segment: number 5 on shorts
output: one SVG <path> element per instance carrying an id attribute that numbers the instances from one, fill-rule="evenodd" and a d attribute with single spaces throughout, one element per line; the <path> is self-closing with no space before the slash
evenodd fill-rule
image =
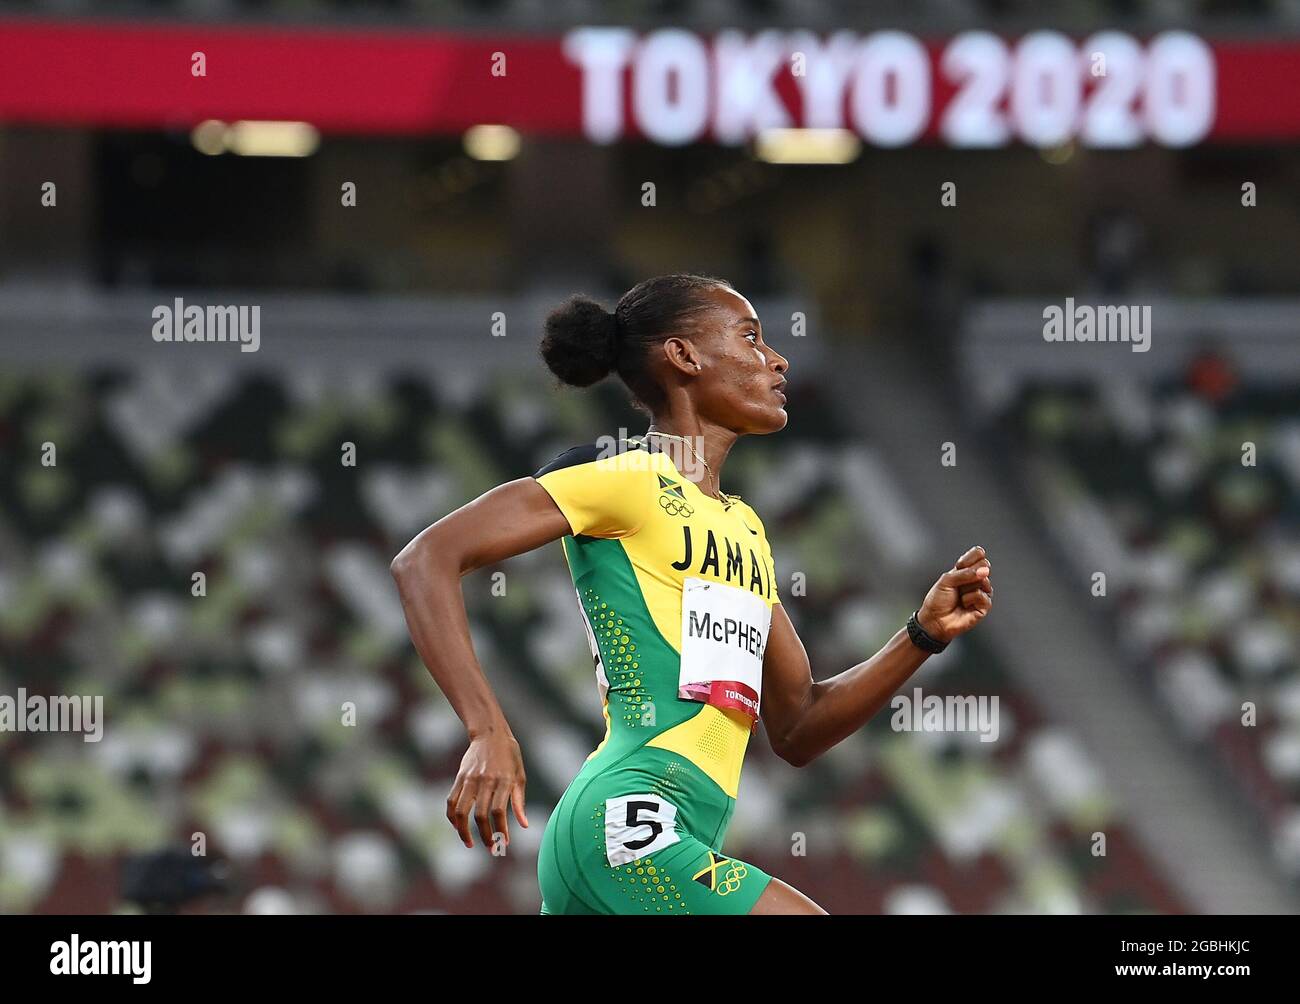
<path id="1" fill-rule="evenodd" d="M 619 866 L 656 852 L 679 841 L 676 829 L 677 808 L 659 796 L 652 794 L 632 794 L 607 799 L 605 809 L 606 856 L 610 866 Z"/>

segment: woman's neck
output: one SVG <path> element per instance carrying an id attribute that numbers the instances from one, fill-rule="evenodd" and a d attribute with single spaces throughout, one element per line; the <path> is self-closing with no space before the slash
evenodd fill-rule
<path id="1" fill-rule="evenodd" d="M 646 435 L 658 448 L 671 454 L 682 474 L 694 483 L 706 494 L 716 498 L 721 495 L 721 471 L 731 447 L 738 437 L 732 431 L 695 418 L 684 421 L 670 415 L 655 415 Z"/>

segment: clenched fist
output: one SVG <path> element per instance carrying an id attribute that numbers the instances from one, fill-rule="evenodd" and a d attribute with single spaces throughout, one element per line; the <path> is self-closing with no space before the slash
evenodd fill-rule
<path id="1" fill-rule="evenodd" d="M 920 625 L 933 639 L 945 643 L 968 631 L 987 615 L 992 606 L 991 564 L 983 547 L 975 546 L 966 552 L 949 571 L 943 573 L 928 592 L 916 617 Z"/>

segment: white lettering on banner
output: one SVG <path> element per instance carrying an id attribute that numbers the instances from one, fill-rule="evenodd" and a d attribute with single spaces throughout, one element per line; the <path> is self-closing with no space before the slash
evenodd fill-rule
<path id="1" fill-rule="evenodd" d="M 684 580 L 682 599 L 682 628 L 679 696 L 692 696 L 715 703 L 720 695 L 729 706 L 740 705 L 753 716 L 757 718 L 762 679 L 762 664 L 771 621 L 771 609 L 762 598 L 751 592 L 718 582 L 691 577 Z"/>
<path id="2" fill-rule="evenodd" d="M 860 46 L 850 93 L 851 118 L 856 131 L 871 143 L 885 147 L 896 147 L 911 143 L 921 135 L 929 119 L 931 108 L 931 73 L 928 54 L 922 45 L 912 37 L 900 32 L 888 31 L 872 34 Z"/>
<path id="3" fill-rule="evenodd" d="M 649 138 L 664 145 L 682 145 L 699 140 L 708 122 L 709 66 L 708 51 L 700 39 L 685 30 L 671 29 L 652 33 L 638 49 L 636 59 L 637 71 L 633 79 L 633 110 L 642 129 Z"/>
<path id="4" fill-rule="evenodd" d="M 792 123 L 789 113 L 775 91 L 775 74 L 784 64 L 790 52 L 783 33 L 768 29 L 747 42 L 742 33 L 735 31 L 722 32 L 715 41 L 714 48 L 717 71 L 717 82 L 713 121 L 714 139 L 723 144 L 740 144 L 762 129 L 789 127 Z"/>
<path id="5" fill-rule="evenodd" d="M 596 143 L 610 143 L 624 133 L 623 110 L 623 76 L 635 45 L 635 35 L 631 30 L 614 28 L 584 29 L 571 32 L 563 41 L 564 55 L 582 68 L 582 104 L 584 133 Z"/>
<path id="6" fill-rule="evenodd" d="M 809 32 L 797 32 L 792 36 L 791 49 L 807 54 L 807 73 L 794 79 L 800 90 L 805 114 L 804 127 L 821 129 L 840 128 L 844 126 L 843 99 L 858 56 L 858 38 L 853 32 L 841 31 L 831 36 L 825 43 Z"/>
<path id="7" fill-rule="evenodd" d="M 1174 148 L 1201 142 L 1215 123 L 1217 75 L 1213 51 L 1197 36 L 1181 31 L 1163 32 L 1144 45 L 1123 32 L 1101 32 L 1079 42 L 1054 31 L 1029 32 L 1012 47 L 988 31 L 957 34 L 934 53 L 913 35 L 891 30 L 860 35 L 841 30 L 824 41 L 809 32 L 766 29 L 751 36 L 726 29 L 710 40 L 680 29 L 659 29 L 640 36 L 628 29 L 585 27 L 567 34 L 562 50 L 581 73 L 583 130 L 593 142 L 610 143 L 635 132 L 668 146 L 710 139 L 724 144 L 741 144 L 764 130 L 790 127 L 843 128 L 846 124 L 871 145 L 895 147 L 916 142 L 929 131 L 954 147 L 999 147 L 1016 140 L 1035 147 L 1055 146 L 1076 139 L 1090 147 L 1130 147 L 1148 139 Z M 1106 57 L 1107 76 L 1093 79 L 1083 66 L 1096 57 Z M 800 55 L 801 72 L 791 73 L 791 58 Z"/>

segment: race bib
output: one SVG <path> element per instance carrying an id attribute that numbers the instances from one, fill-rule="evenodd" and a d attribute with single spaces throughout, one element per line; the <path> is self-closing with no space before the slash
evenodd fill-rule
<path id="1" fill-rule="evenodd" d="M 657 852 L 681 840 L 676 828 L 677 807 L 660 796 L 648 793 L 625 795 L 607 799 L 605 810 L 605 836 L 607 861 L 612 866 L 619 866 Z"/>
<path id="2" fill-rule="evenodd" d="M 686 578 L 683 588 L 680 674 L 678 696 L 741 711 L 750 718 L 752 727 L 756 727 L 759 714 L 763 658 L 771 621 L 771 608 L 756 594 L 730 585 L 696 578 Z"/>

